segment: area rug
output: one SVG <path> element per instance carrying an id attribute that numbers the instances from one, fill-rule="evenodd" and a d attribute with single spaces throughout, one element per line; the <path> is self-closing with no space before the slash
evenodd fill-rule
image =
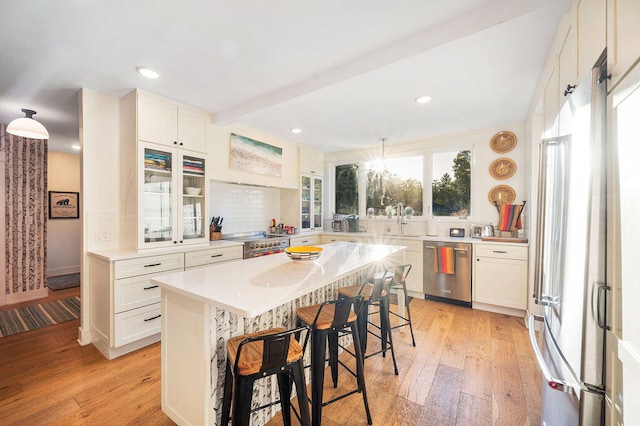
<path id="1" fill-rule="evenodd" d="M 74 297 L 38 304 L 32 305 L 4 311 L 0 311 L 0 337 L 7 336 L 79 318 L 80 314 L 80 297 Z"/>
<path id="2" fill-rule="evenodd" d="M 73 274 L 53 277 L 47 278 L 46 286 L 52 290 L 60 290 L 80 286 L 80 273 Z"/>

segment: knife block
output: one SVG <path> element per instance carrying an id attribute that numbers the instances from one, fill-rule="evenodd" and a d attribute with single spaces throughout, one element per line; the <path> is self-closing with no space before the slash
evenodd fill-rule
<path id="1" fill-rule="evenodd" d="M 210 227 L 210 241 L 222 240 L 222 232 L 217 232 L 213 230 L 215 229 L 214 227 Z"/>

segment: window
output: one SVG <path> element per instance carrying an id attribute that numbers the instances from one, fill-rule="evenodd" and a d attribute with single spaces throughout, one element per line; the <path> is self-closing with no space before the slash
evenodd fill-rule
<path id="1" fill-rule="evenodd" d="M 396 207 L 401 202 L 405 207 L 404 214 L 420 216 L 423 214 L 423 156 L 411 156 L 413 157 L 389 158 L 379 162 L 369 162 L 365 164 L 366 180 L 366 204 L 367 214 L 384 215 L 397 214 Z"/>
<path id="2" fill-rule="evenodd" d="M 336 178 L 335 183 L 335 198 L 336 213 L 341 214 L 358 214 L 359 203 L 358 202 L 358 164 L 337 165 L 335 174 Z"/>
<path id="3" fill-rule="evenodd" d="M 432 154 L 432 212 L 433 216 L 447 216 L 466 217 L 470 215 L 471 203 L 471 151 L 467 150 L 456 151 L 438 152 Z"/>

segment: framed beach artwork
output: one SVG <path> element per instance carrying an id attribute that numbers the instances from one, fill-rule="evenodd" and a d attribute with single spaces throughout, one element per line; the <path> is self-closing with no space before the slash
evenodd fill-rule
<path id="1" fill-rule="evenodd" d="M 282 177 L 282 148 L 271 145 L 232 133 L 231 132 L 230 153 L 230 168 L 243 171 L 259 174 L 278 177 Z"/>
<path id="2" fill-rule="evenodd" d="M 75 219 L 79 218 L 79 192 L 70 192 L 48 191 L 49 199 L 49 219 Z"/>

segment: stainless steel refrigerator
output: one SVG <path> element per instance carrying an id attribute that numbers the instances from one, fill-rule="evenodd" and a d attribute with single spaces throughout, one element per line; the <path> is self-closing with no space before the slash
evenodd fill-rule
<path id="1" fill-rule="evenodd" d="M 538 211 L 538 230 L 536 240 L 536 276 L 534 286 L 534 301 L 542 307 L 542 315 L 529 316 L 529 331 L 532 345 L 543 375 L 542 406 L 542 425 L 604 425 L 604 400 L 605 312 L 607 287 L 605 282 L 606 250 L 606 178 L 605 163 L 606 66 L 603 58 L 590 76 L 574 88 L 568 87 L 567 100 L 559 115 L 559 137 L 543 140 L 540 146 Z M 536 323 L 540 324 L 539 337 L 535 335 L 534 328 Z"/>

